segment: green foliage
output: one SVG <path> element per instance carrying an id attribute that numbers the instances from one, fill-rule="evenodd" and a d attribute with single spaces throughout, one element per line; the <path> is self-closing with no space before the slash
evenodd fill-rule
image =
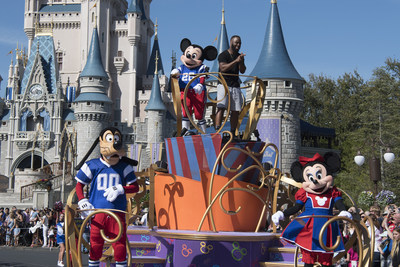
<path id="1" fill-rule="evenodd" d="M 369 210 L 369 206 L 370 207 L 374 204 L 375 198 L 375 197 L 372 191 L 362 191 L 358 196 L 358 203 L 361 208 L 365 210 Z"/>
<path id="2" fill-rule="evenodd" d="M 375 184 L 369 180 L 368 160 L 373 156 L 381 159 L 382 181 L 377 183 L 378 190 L 389 189 L 396 195 L 400 194 L 399 172 L 400 162 L 398 158 L 400 147 L 400 62 L 394 59 L 387 59 L 384 66 L 375 69 L 372 78 L 365 82 L 357 72 L 347 73 L 335 80 L 322 75 L 318 76 L 311 74 L 304 88 L 304 109 L 301 116 L 304 120 L 316 126 L 334 128 L 336 132 L 335 148 L 341 152 L 342 168 L 335 181 L 336 185 L 351 195 L 356 201 L 361 192 L 368 190 L 375 192 Z M 391 165 L 383 161 L 383 155 L 388 146 L 397 157 Z M 366 157 L 366 163 L 360 167 L 353 162 L 358 150 Z"/>

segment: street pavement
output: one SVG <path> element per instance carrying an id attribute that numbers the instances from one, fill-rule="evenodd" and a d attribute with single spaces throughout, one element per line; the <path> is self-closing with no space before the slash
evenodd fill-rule
<path id="1" fill-rule="evenodd" d="M 57 265 L 58 255 L 59 249 L 53 247 L 51 251 L 49 248 L 35 247 L 8 247 L 0 246 L 0 267 L 8 266 L 11 267 L 56 267 Z M 88 266 L 88 254 L 82 254 L 82 263 L 84 267 Z M 65 267 L 68 265 L 65 262 L 66 257 L 64 256 Z"/>

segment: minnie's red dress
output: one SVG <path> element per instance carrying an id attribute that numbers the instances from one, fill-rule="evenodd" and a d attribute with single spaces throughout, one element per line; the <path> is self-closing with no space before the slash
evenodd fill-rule
<path id="1" fill-rule="evenodd" d="M 294 220 L 286 227 L 282 234 L 282 238 L 290 242 L 295 244 L 301 248 L 303 256 L 303 262 L 312 264 L 313 263 L 318 262 L 324 265 L 331 265 L 333 253 L 340 252 L 345 250 L 342 238 L 338 247 L 333 251 L 326 251 L 319 245 L 319 234 L 322 227 L 331 217 L 324 217 L 322 218 L 309 218 Z M 296 203 L 306 206 L 304 212 L 299 215 L 298 217 L 314 215 L 320 215 L 333 216 L 333 207 L 336 201 L 342 199 L 341 193 L 335 186 L 324 193 L 325 194 L 314 194 L 307 192 L 302 188 L 298 190 L 295 196 Z M 326 247 L 332 247 L 336 242 L 337 235 L 341 237 L 341 233 L 336 220 L 327 227 L 323 235 L 323 241 Z"/>

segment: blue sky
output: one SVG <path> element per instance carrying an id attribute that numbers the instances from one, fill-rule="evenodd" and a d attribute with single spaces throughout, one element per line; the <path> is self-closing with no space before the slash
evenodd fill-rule
<path id="1" fill-rule="evenodd" d="M 366 80 L 370 79 L 374 69 L 384 65 L 385 59 L 389 57 L 398 59 L 400 54 L 400 17 L 398 13 L 400 9 L 400 0 L 278 0 L 278 7 L 287 49 L 294 65 L 297 70 L 306 79 L 310 73 L 323 74 L 334 79 L 347 72 L 358 71 Z M 204 0 L 200 1 L 178 0 L 153 0 L 151 4 L 151 11 L 150 16 L 153 21 L 158 20 L 159 41 L 164 68 L 167 73 L 171 67 L 171 57 L 172 49 L 176 52 L 179 65 L 181 52 L 179 46 L 181 39 L 187 37 L 194 43 L 204 46 L 211 45 L 220 31 L 222 0 Z M 246 55 L 247 74 L 251 72 L 258 58 L 263 41 L 271 5 L 269 0 L 225 0 L 225 18 L 228 35 L 239 34 L 242 38 L 242 50 Z M 24 0 L 2 1 L 0 12 L 0 75 L 6 80 L 8 75 L 8 69 L 11 58 L 8 52 L 16 47 L 17 43 L 27 45 L 27 38 L 23 30 Z M 5 87 L 6 81 L 2 81 L 1 88 Z"/>

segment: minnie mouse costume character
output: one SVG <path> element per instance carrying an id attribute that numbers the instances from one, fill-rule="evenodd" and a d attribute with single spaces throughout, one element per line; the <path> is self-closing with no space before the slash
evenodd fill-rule
<path id="1" fill-rule="evenodd" d="M 83 219 L 91 214 L 91 209 L 109 209 L 125 211 L 127 206 L 126 193 L 135 193 L 139 189 L 132 166 L 137 165 L 137 161 L 132 160 L 124 156 L 125 152 L 122 146 L 122 137 L 121 133 L 117 128 L 109 127 L 103 130 L 77 168 L 79 170 L 75 178 L 77 180 L 76 193 L 79 200 L 78 204 L 80 209 L 85 211 L 80 212 Z M 89 265 L 91 267 L 98 267 L 102 256 L 104 241 L 100 233 L 101 229 L 109 238 L 114 238 L 118 235 L 119 229 L 118 225 L 115 219 L 103 213 L 98 213 L 91 219 Z M 126 256 L 126 228 L 125 213 L 121 212 L 115 212 L 122 224 L 123 230 L 121 238 L 116 242 L 112 244 L 114 251 L 114 257 L 117 267 L 125 267 L 127 263 Z M 84 162 L 96 146 L 100 142 L 100 149 L 101 157 Z M 90 184 L 89 199 L 84 197 L 83 187 Z"/>
<path id="2" fill-rule="evenodd" d="M 302 186 L 295 195 L 296 202 L 294 206 L 285 210 L 276 212 L 272 217 L 273 222 L 278 225 L 279 221 L 299 211 L 305 206 L 304 212 L 299 215 L 299 217 L 317 215 L 333 216 L 333 206 L 335 205 L 340 211 L 339 216 L 343 216 L 352 219 L 351 214 L 345 210 L 341 193 L 333 184 L 333 178 L 332 174 L 340 171 L 340 158 L 336 153 L 328 152 L 323 157 L 316 153 L 313 158 L 299 157 L 299 161 L 294 162 L 291 167 L 291 173 L 294 180 L 298 182 L 302 182 Z M 345 250 L 344 245 L 342 240 L 337 248 L 333 251 L 326 251 L 319 245 L 319 236 L 321 228 L 330 218 L 328 217 L 310 217 L 312 218 L 294 219 L 286 228 L 280 237 L 300 247 L 303 255 L 302 261 L 305 263 L 304 267 L 312 267 L 314 263 L 319 263 L 323 266 L 332 266 L 333 253 L 340 252 Z M 337 236 L 341 236 L 341 232 L 336 221 L 329 225 L 323 235 L 323 242 L 327 247 L 331 247 L 335 244 Z"/>
<path id="3" fill-rule="evenodd" d="M 198 74 L 208 72 L 208 67 L 203 64 L 204 59 L 211 61 L 217 57 L 218 52 L 216 48 L 212 46 L 208 46 L 203 49 L 200 45 L 192 44 L 190 40 L 185 37 L 181 42 L 180 47 L 183 54 L 181 57 L 182 65 L 177 69 L 171 71 L 171 76 L 176 76 L 180 74 L 179 79 L 179 85 L 181 93 L 181 97 L 182 113 L 183 117 L 182 121 L 182 125 L 186 130 L 190 130 L 190 122 L 183 105 L 184 97 L 184 89 L 191 79 Z M 198 121 L 198 124 L 205 134 L 206 128 L 206 122 L 204 118 L 206 97 L 206 90 L 204 82 L 205 82 L 206 76 L 200 76 L 193 81 L 190 86 L 187 95 L 186 103 L 191 116 L 194 110 L 195 117 Z"/>

